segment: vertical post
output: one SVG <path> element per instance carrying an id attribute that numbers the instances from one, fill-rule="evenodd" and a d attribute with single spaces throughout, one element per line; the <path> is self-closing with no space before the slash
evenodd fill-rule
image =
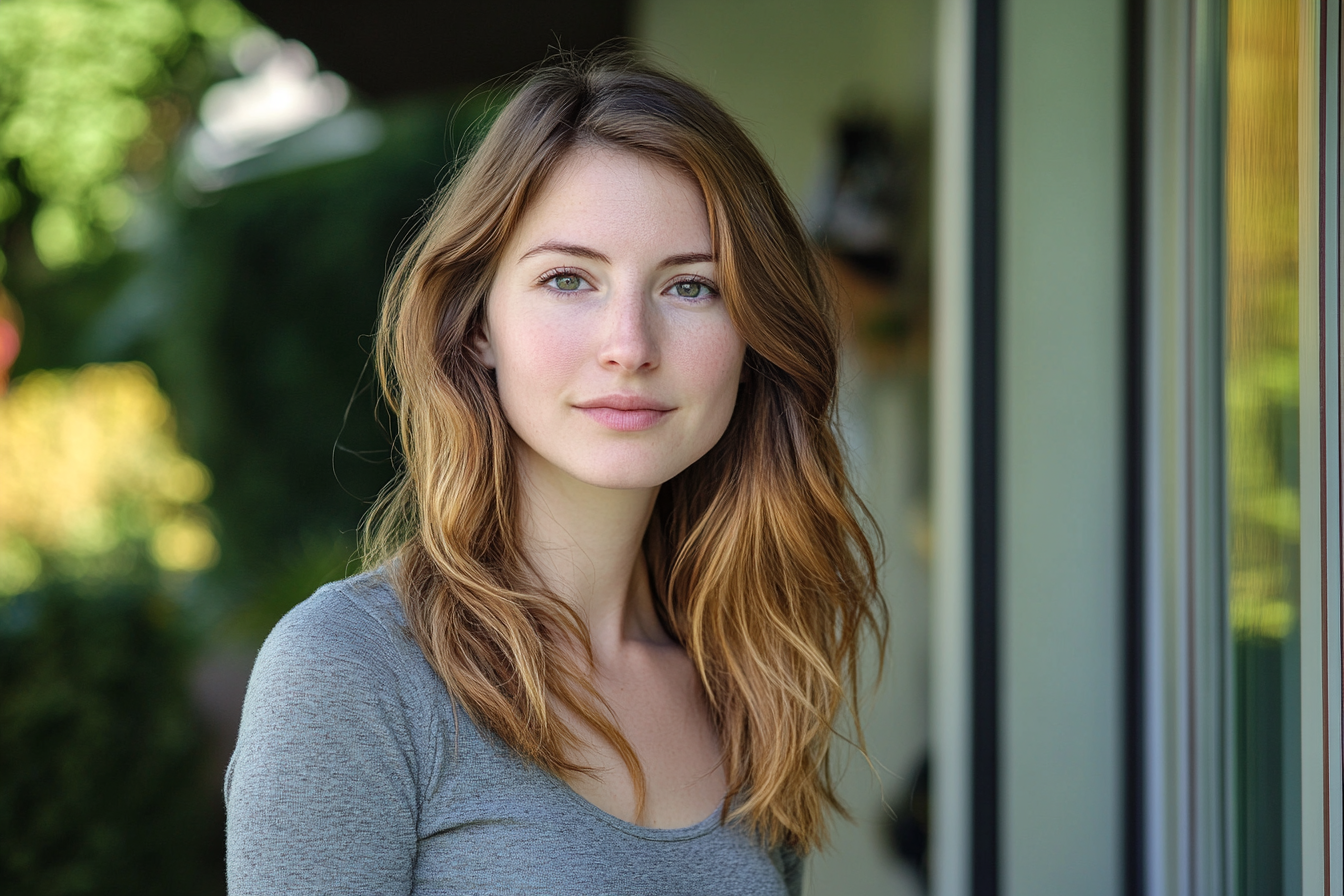
<path id="1" fill-rule="evenodd" d="M 1001 67 L 1000 0 L 975 0 L 971 196 L 971 459 L 971 712 L 971 781 L 974 798 L 971 808 L 971 895 L 996 896 L 999 892 L 999 540 L 999 287 L 1000 207 L 999 198 Z"/>
<path id="2" fill-rule="evenodd" d="M 971 527 L 970 455 L 971 351 L 971 161 L 974 79 L 974 0 L 939 0 L 934 145 L 934 239 L 932 355 L 932 500 L 935 549 L 931 572 L 931 794 L 931 883 L 934 896 L 966 896 L 970 893 L 971 813 L 977 798 L 971 775 L 971 610 L 970 587 Z"/>
<path id="3" fill-rule="evenodd" d="M 1128 0 L 1126 7 L 1125 167 L 1124 426 L 1125 449 L 1124 474 L 1124 760 L 1124 890 L 1125 896 L 1142 896 L 1146 893 L 1144 820 L 1146 812 L 1145 799 L 1144 653 L 1146 561 L 1145 554 L 1146 472 L 1145 391 L 1147 328 L 1145 315 L 1147 265 L 1146 240 L 1147 66 L 1147 0 Z"/>

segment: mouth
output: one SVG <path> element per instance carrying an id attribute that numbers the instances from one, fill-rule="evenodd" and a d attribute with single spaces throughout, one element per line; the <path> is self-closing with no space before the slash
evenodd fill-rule
<path id="1" fill-rule="evenodd" d="M 653 427 L 667 417 L 676 408 L 645 396 L 622 394 L 613 394 L 578 403 L 573 406 L 590 419 L 604 427 L 618 432 L 635 432 Z"/>
<path id="2" fill-rule="evenodd" d="M 671 410 L 675 407 L 646 396 L 624 393 L 614 393 L 578 403 L 574 406 L 580 409 L 591 409 L 604 408 L 623 411 L 650 411 L 665 412 Z"/>

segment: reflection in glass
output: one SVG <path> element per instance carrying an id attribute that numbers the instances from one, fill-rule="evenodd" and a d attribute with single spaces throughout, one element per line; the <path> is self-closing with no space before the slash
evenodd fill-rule
<path id="1" fill-rule="evenodd" d="M 1299 541 L 1298 386 L 1297 4 L 1288 0 L 1229 0 L 1226 161 L 1226 404 L 1229 531 L 1229 614 L 1233 643 L 1235 810 L 1235 878 L 1240 895 L 1300 892 L 1300 783 L 1298 731 L 1298 545 Z"/>

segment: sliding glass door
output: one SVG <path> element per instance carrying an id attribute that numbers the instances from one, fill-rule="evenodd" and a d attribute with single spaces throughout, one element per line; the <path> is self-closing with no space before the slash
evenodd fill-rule
<path id="1" fill-rule="evenodd" d="M 1298 74 L 1299 10 L 1295 0 L 1228 0 L 1226 56 L 1224 382 L 1228 532 L 1227 605 L 1231 644 L 1233 822 L 1233 892 L 1250 896 L 1296 893 L 1301 891 L 1300 636 L 1299 318 Z"/>
<path id="2" fill-rule="evenodd" d="M 1339 216 L 1339 0 L 1150 0 L 1147 38 L 1146 337 L 1145 597 L 1144 662 L 1138 685 L 1144 696 L 1140 867 L 1137 892 L 1152 894 L 1340 894 L 1344 889 L 1344 857 L 1341 853 L 1340 673 Z"/>

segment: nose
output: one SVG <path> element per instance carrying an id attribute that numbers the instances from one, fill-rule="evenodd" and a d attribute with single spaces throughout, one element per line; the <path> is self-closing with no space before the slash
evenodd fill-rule
<path id="1" fill-rule="evenodd" d="M 606 306 L 603 333 L 598 359 L 604 368 L 631 372 L 656 368 L 660 362 L 654 319 L 656 313 L 640 290 L 630 287 L 614 292 Z"/>

